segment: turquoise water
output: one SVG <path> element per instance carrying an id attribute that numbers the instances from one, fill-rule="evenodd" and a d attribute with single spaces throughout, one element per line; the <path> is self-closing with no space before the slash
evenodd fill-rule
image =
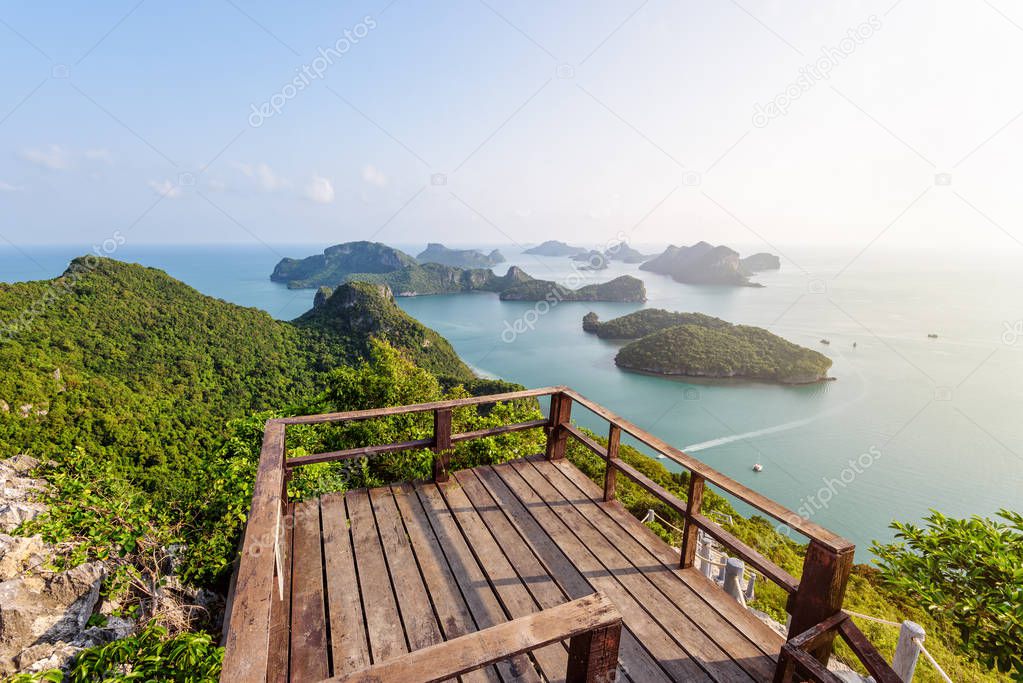
<path id="1" fill-rule="evenodd" d="M 592 309 L 605 320 L 643 307 L 630 304 L 562 303 L 548 307 L 522 302 L 502 302 L 490 294 L 451 295 L 398 299 L 405 310 L 449 339 L 466 362 L 483 373 L 532 386 L 566 384 L 725 473 L 855 541 L 864 560 L 870 540 L 890 538 L 887 526 L 892 519 L 917 520 L 932 507 L 953 515 L 991 514 L 1000 507 L 1023 508 L 1023 327 L 1022 274 L 1008 257 L 869 251 L 836 277 L 857 251 L 787 249 L 782 270 L 757 277 L 765 288 L 690 287 L 621 263 L 598 273 L 574 274 L 570 260 L 527 256 L 501 245 L 503 253 L 535 276 L 577 285 L 606 280 L 626 272 L 644 279 L 650 300 L 644 306 L 708 313 L 730 321 L 766 327 L 792 341 L 819 349 L 834 359 L 833 382 L 795 388 L 749 383 L 688 383 L 618 371 L 612 362 L 618 346 L 581 332 L 581 317 Z M 299 256 L 315 253 L 318 247 L 126 247 L 115 257 L 159 267 L 210 295 L 266 310 L 280 319 L 291 319 L 308 309 L 313 292 L 288 290 L 267 280 L 280 255 Z M 86 248 L 0 249 L 0 281 L 53 277 Z M 604 430 L 604 425 L 584 413 L 575 415 L 584 425 Z"/>

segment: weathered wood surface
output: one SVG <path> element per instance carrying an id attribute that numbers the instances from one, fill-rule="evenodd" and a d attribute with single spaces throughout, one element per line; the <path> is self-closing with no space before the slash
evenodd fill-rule
<path id="1" fill-rule="evenodd" d="M 410 653 L 440 651 L 454 668 L 437 668 L 436 680 L 495 683 L 586 680 L 591 673 L 582 660 L 608 667 L 605 654 L 613 648 L 618 659 L 613 680 L 624 682 L 716 681 L 742 683 L 771 679 L 783 640 L 694 570 L 679 570 L 675 553 L 614 501 L 605 504 L 602 489 L 564 459 L 549 461 L 541 457 L 502 465 L 455 472 L 446 483 L 423 482 L 327 495 L 296 506 L 290 612 L 292 616 L 288 680 L 301 682 L 382 674 L 381 681 L 435 680 L 431 678 L 388 678 L 411 663 L 436 660 L 405 657 Z M 535 617 L 599 591 L 621 612 L 623 628 L 579 638 L 573 646 L 566 637 L 532 644 L 508 657 L 474 658 L 472 644 L 463 655 L 437 646 L 520 619 Z M 509 646 L 490 636 L 483 641 L 489 656 Z"/>
<path id="2" fill-rule="evenodd" d="M 379 683 L 383 681 L 432 683 L 482 668 L 489 664 L 545 646 L 552 646 L 566 637 L 570 638 L 575 656 L 567 679 L 569 683 L 586 683 L 609 680 L 608 673 L 613 671 L 617 655 L 617 634 L 620 629 L 621 617 L 613 603 L 602 595 L 596 594 L 436 645 L 415 651 L 409 655 L 376 665 L 361 672 L 333 679 L 341 683 Z"/>

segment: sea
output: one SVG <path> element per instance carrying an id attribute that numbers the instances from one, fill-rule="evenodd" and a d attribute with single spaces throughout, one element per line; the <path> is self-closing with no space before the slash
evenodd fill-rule
<path id="1" fill-rule="evenodd" d="M 461 357 L 480 374 L 532 386 L 567 385 L 725 474 L 857 543 L 857 561 L 869 561 L 871 542 L 893 539 L 892 521 L 918 522 L 933 509 L 953 516 L 993 516 L 1000 508 L 1023 509 L 1023 268 L 1009 251 L 944 252 L 918 248 L 785 247 L 780 270 L 761 273 L 753 279 L 764 287 L 691 286 L 615 261 L 604 271 L 583 270 L 570 259 L 527 255 L 519 245 L 484 245 L 499 248 L 509 261 L 495 268 L 501 273 L 514 263 L 532 275 L 574 288 L 628 274 L 643 279 L 649 296 L 645 304 L 566 302 L 503 302 L 490 293 L 402 297 L 397 302 L 405 311 L 449 339 Z M 751 382 L 689 382 L 622 371 L 613 362 L 619 345 L 583 332 L 581 318 L 591 310 L 605 320 L 646 307 L 700 312 L 737 323 L 759 326 L 832 357 L 831 381 L 801 387 Z M 264 310 L 280 320 L 293 319 L 312 306 L 313 290 L 291 290 L 268 279 L 278 259 L 318 254 L 325 245 L 111 245 L 111 257 L 162 269 L 209 296 Z M 73 257 L 94 251 L 92 246 L 4 246 L 0 248 L 0 282 L 36 280 L 58 276 Z M 603 432 L 607 424 L 578 408 L 572 416 L 582 425 Z M 660 252 L 664 245 L 633 245 L 648 253 Z M 415 255 L 425 245 L 394 245 Z M 735 245 L 744 254 L 760 249 Z"/>

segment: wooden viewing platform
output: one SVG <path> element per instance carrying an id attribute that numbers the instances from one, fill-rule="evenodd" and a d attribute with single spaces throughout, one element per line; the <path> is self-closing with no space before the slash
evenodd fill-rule
<path id="1" fill-rule="evenodd" d="M 270 420 L 267 425 L 252 504 L 228 611 L 222 681 L 321 681 L 398 682 L 458 680 L 475 682 L 582 681 L 838 681 L 825 667 L 836 634 L 844 639 L 879 683 L 899 681 L 840 608 L 854 553 L 852 544 L 739 484 L 563 386 L 507 394 L 363 411 Z M 423 448 L 434 449 L 434 480 L 328 494 L 294 503 L 286 501 L 287 473 L 303 465 Z M 434 438 L 285 459 L 284 441 L 287 425 L 353 421 L 420 412 L 434 413 Z M 756 508 L 810 538 L 801 579 L 796 580 L 699 511 L 706 482 Z M 694 567 L 697 531 L 702 530 L 789 594 L 790 636 L 784 639 Z M 447 454 L 453 443 L 526 429 L 546 430 L 547 453 L 502 464 L 448 473 Z M 614 500 L 616 475 L 625 475 L 679 512 L 685 520 L 680 555 Z M 548 418 L 457 435 L 451 432 L 451 411 L 459 407 L 550 396 Z M 623 431 L 691 471 L 688 501 L 679 500 L 617 457 Z M 610 464 L 602 488 L 564 458 L 567 438 L 576 438 Z M 569 421 L 574 403 L 609 421 L 607 448 L 589 438 Z"/>

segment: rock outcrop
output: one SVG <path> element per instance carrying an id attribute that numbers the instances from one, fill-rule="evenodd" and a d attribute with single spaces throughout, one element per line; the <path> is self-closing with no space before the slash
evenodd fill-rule
<path id="1" fill-rule="evenodd" d="M 750 281 L 748 276 L 755 272 L 775 267 L 772 255 L 763 253 L 754 255 L 745 259 L 740 259 L 739 253 L 723 245 L 715 246 L 702 241 L 690 246 L 670 246 L 661 254 L 642 264 L 639 269 L 671 276 L 676 281 L 691 284 L 701 284 L 743 286 L 760 286 Z"/>
<path id="2" fill-rule="evenodd" d="M 12 535 L 18 526 L 45 511 L 45 506 L 33 500 L 45 487 L 45 482 L 29 476 L 37 461 L 31 457 L 19 455 L 0 462 L 0 479 L 2 483 L 0 534 L 0 676 L 21 672 L 36 672 L 65 667 L 79 651 L 131 634 L 134 622 L 112 616 L 106 617 L 103 626 L 88 624 L 100 606 L 100 588 L 108 569 L 102 562 L 89 562 L 64 571 L 54 570 L 54 549 L 37 536 Z"/>

